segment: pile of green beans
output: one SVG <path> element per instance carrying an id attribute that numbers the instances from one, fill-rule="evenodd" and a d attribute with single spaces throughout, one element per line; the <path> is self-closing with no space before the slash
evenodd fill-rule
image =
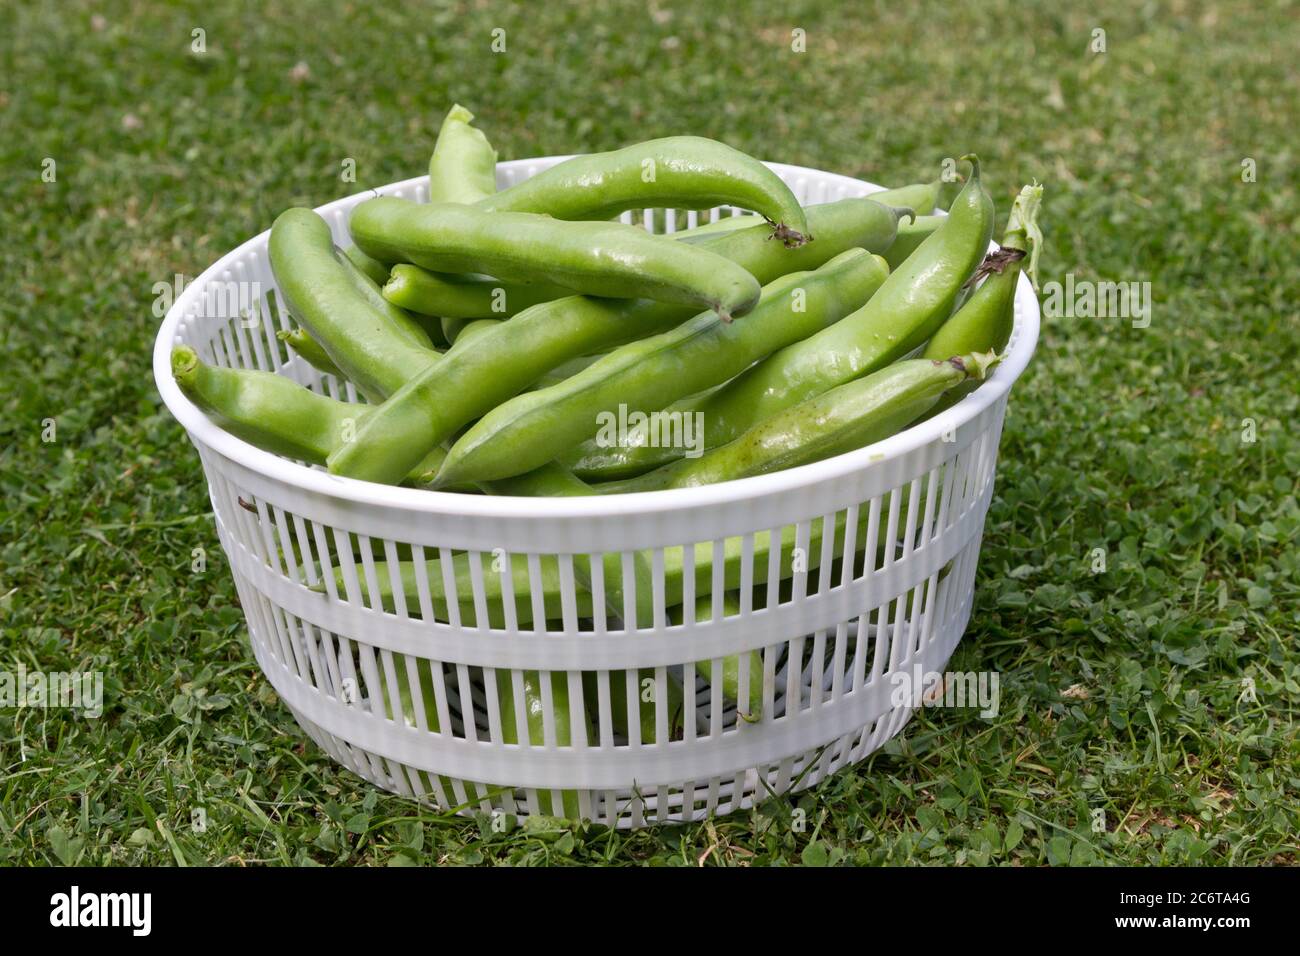
<path id="1" fill-rule="evenodd" d="M 842 387 L 890 368 L 916 350 L 931 363 L 1000 351 L 1009 337 L 1015 284 L 1042 244 L 1036 221 L 1042 187 L 1027 187 L 1015 203 L 1000 252 L 984 260 L 995 213 L 976 158 L 947 215 L 933 216 L 942 183 L 937 180 L 804 209 L 768 167 L 723 144 L 692 136 L 670 137 L 568 160 L 497 193 L 496 151 L 460 104 L 445 116 L 429 164 L 429 203 L 378 196 L 355 207 L 349 225 L 354 245 L 340 251 L 324 219 L 308 209 L 289 209 L 273 224 L 268 253 L 292 326 L 278 333 L 285 346 L 318 371 L 350 382 L 371 405 L 354 413 L 289 382 L 250 372 L 206 368 L 192 352 L 178 351 L 174 367 L 188 395 L 226 427 L 247 440 L 352 479 L 501 494 L 605 494 L 722 481 L 818 457 L 898 430 L 898 411 L 870 390 L 852 408 L 855 424 L 831 435 L 834 413 L 813 400 L 848 400 Z M 720 205 L 755 210 L 664 237 L 607 219 L 635 208 L 705 209 Z M 979 382 L 950 380 L 918 416 L 949 407 Z M 754 457 L 757 440 L 783 453 Z M 818 423 L 800 419 L 816 408 Z"/>
<path id="2" fill-rule="evenodd" d="M 173 374 L 186 395 L 224 428 L 256 446 L 350 478 L 462 493 L 548 497 L 661 491 L 737 479 L 812 462 L 875 442 L 949 406 L 976 387 L 1009 339 L 1018 276 L 1035 279 L 1042 186 L 1027 186 L 1014 202 L 999 251 L 988 255 L 995 211 L 976 156 L 966 156 L 970 171 L 946 215 L 934 215 L 942 183 L 936 180 L 804 208 L 769 167 L 720 142 L 679 135 L 570 159 L 498 193 L 495 149 L 458 104 L 443 119 L 429 164 L 428 203 L 379 196 L 356 205 L 349 221 L 352 245 L 339 249 L 326 222 L 311 209 L 288 209 L 274 221 L 269 258 L 289 318 L 278 338 L 301 361 L 356 388 L 368 405 L 348 405 L 315 393 L 283 375 L 213 367 L 185 346 L 173 353 Z M 622 555 L 601 569 L 608 615 L 650 623 L 650 565 L 637 553 L 631 564 L 636 594 L 625 593 Z M 701 210 L 719 206 L 750 211 L 663 236 L 610 219 L 636 209 Z M 415 567 L 379 563 L 380 603 L 393 604 L 392 581 L 416 595 Z M 543 561 L 541 609 L 548 619 L 559 613 L 559 570 Z M 487 618 L 479 626 L 502 627 L 507 617 L 498 575 L 488 575 Z M 696 553 L 694 594 L 706 601 L 714 586 L 711 547 Z M 575 561 L 580 617 L 592 616 L 590 565 Z M 683 568 L 667 561 L 665 585 L 669 608 L 681 605 Z M 636 718 L 625 691 L 646 675 L 615 675 L 623 721 Z M 513 711 L 541 686 L 535 674 L 527 675 L 524 701 L 503 701 L 502 720 L 529 723 Z M 727 547 L 721 581 L 738 587 L 740 555 Z M 727 660 L 720 675 L 734 703 L 740 660 Z M 451 575 L 468 594 L 468 556 L 457 553 Z M 440 573 L 429 578 L 438 613 L 448 610 Z M 511 567 L 517 597 L 531 589 L 526 567 Z M 522 627 L 533 621 L 533 603 L 522 599 L 512 614 Z M 663 425 L 698 424 L 692 442 Z M 744 711 L 758 707 L 755 672 Z M 759 534 L 754 558 L 770 544 Z"/>
<path id="3" fill-rule="evenodd" d="M 625 402 L 640 407 L 664 407 L 676 398 L 723 384 L 761 357 L 834 322 L 864 303 L 884 280 L 888 270 L 883 259 L 856 248 L 845 252 L 815 271 L 788 274 L 768 285 L 758 306 L 744 322 L 724 323 L 709 311 L 659 335 L 623 346 L 559 384 L 510 399 L 481 419 L 455 443 L 454 461 L 445 462 L 438 481 L 452 483 L 502 478 L 543 465 L 554 456 L 554 446 L 571 447 L 598 430 L 598 415 Z M 401 413 L 396 398 L 367 423 L 367 431 L 330 463 L 340 473 L 390 482 L 402 474 L 378 469 L 381 464 L 406 470 L 396 455 L 367 456 L 361 451 L 381 442 L 367 440 L 384 427 L 388 412 Z M 389 442 L 398 448 L 403 429 Z"/>
<path id="4" fill-rule="evenodd" d="M 429 164 L 427 203 L 379 196 L 356 205 L 347 225 L 352 244 L 339 249 L 327 222 L 310 209 L 287 209 L 272 224 L 268 254 L 286 317 L 275 344 L 318 372 L 352 384 L 367 404 L 336 402 L 280 374 L 216 367 L 185 345 L 172 353 L 172 373 L 184 394 L 223 428 L 257 447 L 343 476 L 447 493 L 550 497 L 655 492 L 738 479 L 812 462 L 883 439 L 961 398 L 994 366 L 1010 332 L 1015 285 L 1022 270 L 1032 276 L 1041 241 L 1036 220 L 1042 188 L 1027 187 L 1013 207 L 1000 252 L 985 259 L 995 217 L 977 159 L 946 216 L 934 215 L 942 183 L 937 180 L 806 207 L 767 166 L 721 142 L 677 135 L 565 161 L 498 192 L 495 150 L 468 110 L 455 104 L 442 121 Z M 511 554 L 503 570 L 489 571 L 474 552 L 442 550 L 416 565 L 410 547 L 364 554 L 377 575 L 345 575 L 340 567 L 320 566 L 313 589 L 389 612 L 429 602 L 437 618 L 480 628 L 542 628 L 568 613 L 618 629 L 651 626 L 659 590 L 670 626 L 682 626 L 692 594 L 696 621 L 740 613 L 738 591 L 753 567 L 771 567 L 775 575 L 752 593 L 755 606 L 788 599 L 798 575 L 833 574 L 837 563 L 866 561 L 868 510 L 852 525 L 844 514 L 793 526 L 679 550 L 572 556 L 573 600 L 563 601 L 561 558 Z M 608 733 L 654 747 L 682 739 L 693 713 L 681 681 L 704 680 L 741 721 L 763 719 L 765 660 L 758 650 L 680 668 L 583 674 L 581 705 L 563 673 L 504 670 L 478 684 L 506 744 L 547 743 L 564 747 Z M 442 731 L 431 662 L 397 654 L 366 680 L 369 694 L 396 721 Z M 630 210 L 707 210 L 719 206 L 740 214 L 663 236 L 610 219 Z M 541 794 L 542 813 L 578 817 L 575 791 Z M 459 689 L 442 706 L 473 720 Z M 651 422 L 681 424 L 666 447 Z M 600 697 L 608 699 L 607 726 L 596 727 Z M 627 429 L 606 426 L 630 411 Z"/>
<path id="5" fill-rule="evenodd" d="M 982 186 L 978 161 L 972 157 L 972 173 L 946 218 L 887 279 L 861 308 L 826 328 L 781 349 L 710 394 L 674 405 L 668 413 L 681 416 L 703 416 L 705 444 L 709 449 L 735 440 L 750 427 L 818 394 L 889 365 L 924 343 L 950 315 L 960 292 L 985 255 L 993 225 L 993 203 Z M 591 481 L 617 480 L 656 468 L 681 458 L 686 449 L 642 443 L 633 435 L 631 441 L 614 448 L 585 443 L 560 460 Z"/>

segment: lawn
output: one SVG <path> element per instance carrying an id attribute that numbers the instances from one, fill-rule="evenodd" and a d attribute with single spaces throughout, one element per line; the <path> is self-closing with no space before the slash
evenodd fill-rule
<path id="1" fill-rule="evenodd" d="M 637 2 L 596 4 L 351 4 L 276 5 L 17 2 L 0 9 L 0 124 L 4 374 L 0 379 L 0 670 L 102 670 L 106 710 L 99 719 L 34 708 L 0 710 L 0 863 L 169 864 L 639 863 L 657 865 L 808 863 L 1259 864 L 1295 862 L 1299 829 L 1300 571 L 1297 196 L 1300 17 L 1293 3 L 1098 3 L 1089 15 L 1049 3 L 820 4 L 809 1 L 714 5 Z M 970 627 L 950 669 L 1000 671 L 1003 708 L 989 720 L 969 710 L 925 710 L 882 752 L 810 792 L 702 825 L 618 833 L 595 827 L 496 834 L 486 822 L 442 815 L 372 789 L 310 745 L 254 665 L 233 586 L 219 549 L 198 457 L 155 393 L 150 368 L 158 284 L 196 275 L 291 204 L 313 205 L 422 172 L 440 117 L 454 100 L 471 107 L 503 158 L 598 150 L 675 132 L 713 136 L 754 154 L 896 184 L 932 178 L 942 158 L 978 151 L 1002 220 L 1021 183 L 1046 184 L 1044 280 L 1151 282 L 1151 320 L 1046 316 L 1037 358 L 1012 395 Z"/>

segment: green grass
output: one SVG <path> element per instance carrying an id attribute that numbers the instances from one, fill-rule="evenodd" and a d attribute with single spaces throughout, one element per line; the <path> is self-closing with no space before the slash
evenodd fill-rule
<path id="1" fill-rule="evenodd" d="M 0 123 L 4 374 L 0 379 L 0 669 L 102 669 L 108 709 L 98 721 L 54 710 L 0 710 L 0 863 L 644 863 L 658 865 L 798 863 L 1294 863 L 1300 826 L 1300 750 L 1297 746 L 1300 412 L 1295 112 L 1300 21 L 1294 4 L 1110 3 L 1088 16 L 1045 3 L 823 5 L 809 2 L 757 3 L 723 16 L 636 2 L 594 6 L 319 4 L 292 17 L 249 6 L 7 3 L 0 14 Z M 454 99 L 472 108 L 504 158 L 601 149 L 672 132 L 711 135 L 755 154 L 898 184 L 932 176 L 941 158 L 977 150 L 1002 219 L 1018 186 L 1036 177 L 1046 184 L 1044 278 L 1151 280 L 1156 304 L 1149 329 L 1117 319 L 1048 319 L 1034 364 L 1013 394 L 981 559 L 976 612 L 951 668 L 1001 671 L 1002 713 L 987 721 L 968 711 L 926 710 L 880 754 L 797 799 L 806 828 L 787 799 L 703 825 L 620 834 L 593 827 L 495 834 L 484 823 L 434 814 L 364 785 L 309 745 L 253 663 L 228 569 L 221 559 L 197 456 L 160 403 L 150 376 L 153 283 L 196 274 L 291 204 L 314 204 L 421 172 L 440 117 Z M 807 30 L 807 53 L 790 52 L 793 27 Z M 190 54 L 191 30 L 202 27 L 208 53 Z M 507 53 L 489 52 L 495 27 L 506 29 Z M 1106 29 L 1106 53 L 1089 52 L 1094 27 Z M 356 159 L 357 183 L 340 181 L 343 159 Z M 1257 183 L 1241 181 L 1245 157 L 1257 161 Z M 43 158 L 56 160 L 57 182 L 41 181 Z M 1090 573 L 1094 548 L 1104 549 L 1107 571 Z M 207 831 L 190 826 L 194 807 L 206 808 Z M 56 420 L 56 442 L 40 440 L 44 419 Z M 209 556 L 203 573 L 191 571 L 193 548 Z M 1254 420 L 1258 440 L 1243 442 L 1243 419 Z"/>

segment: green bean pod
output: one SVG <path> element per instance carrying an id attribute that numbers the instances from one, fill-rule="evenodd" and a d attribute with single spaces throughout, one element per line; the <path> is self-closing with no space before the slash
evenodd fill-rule
<path id="1" fill-rule="evenodd" d="M 283 330 L 276 333 L 276 337 L 289 346 L 309 364 L 320 372 L 332 375 L 342 381 L 345 377 L 321 346 L 302 327 L 289 330 Z"/>
<path id="2" fill-rule="evenodd" d="M 387 300 L 382 293 L 382 288 L 348 256 L 336 249 L 336 258 L 357 290 L 372 308 L 386 319 L 391 327 L 414 346 L 425 349 L 431 349 L 435 346 L 426 324 L 431 325 L 441 337 L 441 327 L 427 317 L 418 318 Z"/>
<path id="3" fill-rule="evenodd" d="M 536 671 L 520 672 L 523 710 L 511 690 L 510 671 L 498 669 L 497 676 L 502 738 L 506 744 L 519 744 L 523 738 L 520 733 L 521 723 L 526 727 L 531 746 L 541 746 L 544 741 L 563 747 L 573 746 L 575 735 L 571 725 L 570 702 L 566 673 L 550 671 L 551 711 L 555 733 L 551 742 L 545 736 L 546 707 L 541 674 Z M 559 793 L 560 799 L 556 804 L 553 791 L 542 791 L 539 795 L 539 806 L 544 814 L 577 819 L 581 816 L 577 791 L 566 790 Z M 582 717 L 587 741 L 592 742 L 593 735 L 584 710 Z"/>
<path id="4" fill-rule="evenodd" d="M 993 223 L 993 203 L 980 183 L 979 162 L 972 156 L 972 174 L 941 224 L 888 278 L 862 308 L 828 328 L 772 354 L 723 387 L 704 397 L 682 400 L 666 410 L 671 414 L 703 414 L 705 443 L 710 448 L 729 442 L 758 422 L 833 387 L 888 365 L 924 343 L 951 314 L 955 300 L 987 251 Z M 654 469 L 681 457 L 681 450 L 647 445 L 600 449 L 589 442 L 560 456 L 560 461 L 586 481 L 619 480 Z"/>
<path id="5" fill-rule="evenodd" d="M 484 134 L 472 126 L 473 114 L 457 103 L 450 109 L 441 126 L 429 164 L 429 201 L 433 203 L 447 202 L 468 204 L 477 202 L 493 195 L 496 190 L 496 169 L 497 155 Z"/>
<path id="6" fill-rule="evenodd" d="M 354 245 L 344 248 L 344 255 L 362 272 L 381 288 L 388 280 L 389 276 L 389 267 L 378 260 L 367 255 Z"/>
<path id="7" fill-rule="evenodd" d="M 873 193 L 868 198 L 882 205 L 907 209 L 914 216 L 927 215 L 933 211 L 941 182 L 937 181 L 933 183 L 917 184 Z M 693 227 L 667 234 L 669 238 L 690 241 L 694 241 L 703 236 L 756 226 L 764 222 L 764 216 L 749 214 L 740 214 L 722 218 Z M 912 201 L 917 202 L 917 209 L 911 206 Z M 887 260 L 894 264 L 890 256 L 886 255 Z M 899 229 L 901 234 L 903 227 L 901 223 Z"/>
<path id="8" fill-rule="evenodd" d="M 990 353 L 935 361 L 926 359 L 904 360 L 858 380 L 834 388 L 759 423 L 733 441 L 694 459 L 683 459 L 631 479 L 593 486 L 600 493 L 624 493 L 694 487 L 765 474 L 814 462 L 857 449 L 893 435 L 931 408 L 945 392 L 971 377 L 982 378 L 997 358 Z"/>
<path id="9" fill-rule="evenodd" d="M 696 669 L 710 685 L 719 682 L 724 703 L 737 704 L 743 719 L 753 721 L 761 717 L 763 704 L 764 663 L 761 651 L 754 649 L 743 654 L 731 655 L 721 659 L 719 671 L 715 679 L 713 660 L 704 660 L 695 662 Z M 713 617 L 714 595 L 704 595 L 697 599 L 695 607 L 695 621 L 708 620 Z M 734 616 L 740 612 L 740 603 L 735 593 L 727 592 L 722 597 L 722 616 Z M 743 657 L 748 680 L 743 702 L 740 688 Z M 680 609 L 675 618 L 679 624 L 682 620 Z"/>
<path id="10" fill-rule="evenodd" d="M 601 419 L 623 408 L 661 408 L 683 395 L 691 395 L 726 381 L 763 356 L 828 326 L 863 304 L 887 277 L 885 260 L 859 249 L 846 251 L 814 272 L 787 274 L 766 287 L 760 303 L 743 322 L 725 323 L 711 313 L 703 313 L 669 332 L 622 347 L 558 385 L 517 396 L 485 415 L 453 444 L 436 481 L 454 483 L 501 478 L 533 469 L 554 458 L 557 448 L 568 448 L 602 430 Z M 390 461 L 388 454 L 373 454 L 368 439 L 373 432 L 363 430 L 352 449 L 366 476 L 383 482 L 406 472 L 401 458 L 394 461 L 392 471 L 380 471 L 381 464 Z"/>
<path id="11" fill-rule="evenodd" d="M 507 318 L 536 304 L 572 294 L 571 290 L 548 284 L 507 283 L 488 276 L 472 275 L 449 275 L 432 272 L 410 264 L 393 265 L 390 276 L 383 289 L 383 296 L 390 303 L 415 313 L 454 319 Z"/>
<path id="12" fill-rule="evenodd" d="M 269 244 L 269 256 L 279 289 L 291 313 L 327 353 L 339 370 L 371 401 L 379 401 L 437 360 L 437 352 L 413 343 L 408 333 L 401 332 L 358 288 L 356 280 L 359 270 L 351 271 L 341 263 L 349 260 L 336 252 L 327 223 L 310 209 L 294 208 L 284 211 L 273 224 Z"/>
<path id="13" fill-rule="evenodd" d="M 1036 286 L 1036 262 L 1042 239 L 1037 220 L 1043 190 L 1041 186 L 1024 186 L 1013 205 L 999 251 L 990 254 L 979 269 L 988 275 L 956 313 L 941 326 L 922 353 L 922 358 L 937 359 L 943 356 L 991 351 L 1000 354 L 1009 340 L 1013 325 L 1015 292 L 1022 269 L 1027 264 L 1027 272 Z M 948 392 L 925 417 L 930 417 L 954 404 L 976 387 L 978 382 L 967 382 Z"/>
<path id="14" fill-rule="evenodd" d="M 891 270 L 897 270 L 907 258 L 943 223 L 944 217 L 932 215 L 922 215 L 909 222 L 901 222 L 894 242 L 884 254 L 885 259 L 889 263 Z"/>
<path id="15" fill-rule="evenodd" d="M 341 441 L 346 429 L 355 427 L 357 417 L 364 407 L 345 404 L 315 393 L 286 377 L 269 372 L 223 368 L 202 363 L 193 348 L 177 345 L 171 355 L 172 373 L 183 393 L 227 430 L 238 437 L 268 451 L 305 461 L 320 462 Z"/>
<path id="16" fill-rule="evenodd" d="M 640 744 L 664 743 L 681 738 L 684 720 L 694 716 L 685 714 L 682 687 L 670 672 L 665 678 L 667 727 L 664 741 L 658 740 L 656 710 L 654 697 L 658 686 L 654 669 L 648 668 L 634 672 L 634 697 L 629 698 L 627 684 L 628 671 L 610 671 L 609 676 L 609 689 L 611 728 L 614 734 L 630 739 L 629 713 L 639 726 Z M 583 672 L 584 697 L 590 715 L 598 712 L 599 686 L 596 672 Z M 630 712 L 629 701 L 634 702 Z"/>
<path id="17" fill-rule="evenodd" d="M 486 319 L 478 319 L 467 322 L 456 334 L 457 340 L 465 344 L 471 341 L 474 337 L 495 327 L 500 320 Z"/>
<path id="18" fill-rule="evenodd" d="M 804 211 L 785 182 L 760 161 L 717 141 L 695 136 L 676 136 L 652 140 L 610 152 L 579 156 L 556 165 L 479 203 L 485 210 L 542 213 L 561 220 L 608 219 L 630 209 L 645 208 L 708 209 L 725 203 L 756 211 L 773 224 L 775 237 L 794 247 L 812 238 Z"/>
<path id="19" fill-rule="evenodd" d="M 604 354 L 597 354 L 568 361 L 541 376 L 531 387 L 533 389 L 547 387 L 558 384 L 583 370 L 602 358 Z"/>
<path id="20" fill-rule="evenodd" d="M 413 378 L 381 409 L 393 453 L 413 457 L 413 445 L 427 450 L 449 439 L 460 428 L 515 395 L 565 362 L 670 329 L 693 315 L 691 308 L 644 299 L 629 301 L 572 296 L 537 305 L 454 348 L 441 360 L 439 368 Z M 885 249 L 893 240 L 901 212 L 864 199 L 850 199 L 815 207 L 809 212 L 818 240 L 790 251 L 768 240 L 766 228 L 746 229 L 702 240 L 700 246 L 737 263 L 765 284 L 792 271 L 815 269 L 850 248 Z"/>
<path id="21" fill-rule="evenodd" d="M 388 196 L 364 201 L 353 210 L 350 226 L 354 240 L 367 253 L 384 260 L 399 249 L 403 258 L 436 272 L 488 274 L 505 280 L 550 283 L 587 294 L 610 297 L 640 297 L 710 309 L 725 319 L 745 314 L 757 301 L 760 285 L 748 272 L 734 263 L 695 247 L 689 249 L 631 226 L 609 222 L 567 222 L 532 213 L 491 212 L 455 204 L 422 205 Z"/>
<path id="22" fill-rule="evenodd" d="M 942 178 L 926 183 L 918 183 L 886 190 L 870 194 L 869 198 L 883 204 L 911 208 L 916 216 L 930 216 L 936 208 L 943 183 Z"/>
<path id="23" fill-rule="evenodd" d="M 172 374 L 185 395 L 227 431 L 264 450 L 314 464 L 324 464 L 330 453 L 353 437 L 373 408 L 339 401 L 318 394 L 284 376 L 256 370 L 222 368 L 201 362 L 196 352 L 188 346 L 176 346 L 171 353 Z M 418 461 L 405 478 L 408 483 L 427 485 L 446 454 L 437 446 Z"/>
<path id="24" fill-rule="evenodd" d="M 449 344 L 453 346 L 460 333 L 460 332 L 470 324 L 488 320 L 472 319 L 458 319 L 444 316 L 441 320 L 441 326 L 444 337 Z"/>

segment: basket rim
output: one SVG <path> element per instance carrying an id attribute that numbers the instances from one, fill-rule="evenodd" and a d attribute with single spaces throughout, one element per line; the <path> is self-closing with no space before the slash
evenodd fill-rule
<path id="1" fill-rule="evenodd" d="M 1038 299 L 1026 275 L 1021 274 L 1015 297 L 1017 307 L 1011 337 L 1002 360 L 982 385 L 943 413 L 880 441 L 834 457 L 770 474 L 731 480 L 701 487 L 601 496 L 558 498 L 461 494 L 380 484 L 335 475 L 265 451 L 225 431 L 182 393 L 172 374 L 170 356 L 182 318 L 208 285 L 253 247 L 267 243 L 269 228 L 222 255 L 185 287 L 164 316 L 155 341 L 153 367 L 155 382 L 165 405 L 194 442 L 272 480 L 308 492 L 371 507 L 469 517 L 512 518 L 592 518 L 658 514 L 798 491 L 873 468 L 881 467 L 960 429 L 1004 397 L 1028 365 L 1036 347 L 1041 321 Z M 408 189 L 427 180 L 427 174 L 369 189 L 314 208 L 322 215 L 350 208 L 364 199 L 391 190 Z M 768 162 L 773 171 L 836 178 L 862 186 L 867 194 L 885 189 L 871 182 L 808 167 Z M 568 155 L 518 159 L 498 163 L 498 170 L 563 161 Z"/>

